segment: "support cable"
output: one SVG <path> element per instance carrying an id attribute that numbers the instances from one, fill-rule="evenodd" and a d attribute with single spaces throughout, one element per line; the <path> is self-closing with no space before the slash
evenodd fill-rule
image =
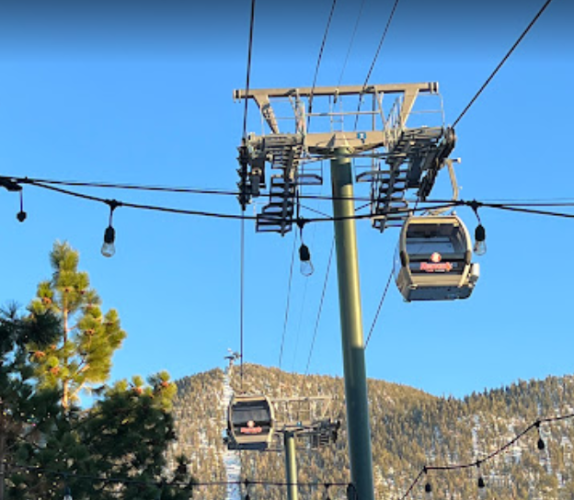
<path id="1" fill-rule="evenodd" d="M 0 187 L 4 187 L 3 183 L 9 184 L 52 185 L 59 185 L 73 187 L 106 188 L 112 189 L 176 193 L 191 194 L 198 194 L 237 197 L 241 192 L 221 189 L 163 186 L 143 185 L 124 183 L 114 183 L 94 181 L 83 181 L 44 179 L 37 178 L 6 176 L 0 176 Z M 523 199 L 485 200 L 485 202 L 500 203 L 507 205 L 534 206 L 545 207 L 554 206 L 559 207 L 574 206 L 574 198 L 552 198 L 544 199 L 539 198 L 535 199 Z M 369 202 L 371 197 L 360 196 L 349 197 L 334 197 L 330 195 L 304 195 L 299 193 L 297 198 L 302 199 L 329 201 L 340 199 Z M 428 203 L 449 203 L 453 200 L 427 200 Z M 261 193 L 260 197 L 270 197 L 269 193 Z M 310 207 L 303 205 L 301 207 L 313 211 Z M 356 209 L 366 208 L 370 203 Z M 416 200 L 406 199 L 413 204 Z"/>
<path id="2" fill-rule="evenodd" d="M 245 203 L 242 202 L 242 213 L 240 235 L 240 335 L 240 371 L 241 389 L 243 392 L 244 369 L 243 371 L 244 359 L 244 313 L 245 291 Z M 246 76 L 245 95 L 249 95 L 252 54 L 254 25 L 255 9 L 256 0 L 251 0 L 250 20 L 249 25 L 248 50 Z M 246 96 L 244 106 L 243 129 L 243 147 L 246 147 L 247 135 L 248 100 Z M 242 169 L 246 169 L 247 165 L 242 163 Z"/>
<path id="3" fill-rule="evenodd" d="M 343 65 L 338 82 L 337 86 L 339 87 L 341 85 L 343 77 L 354 42 L 356 34 L 362 14 L 365 2 L 365 0 L 362 0 L 361 4 L 359 8 L 359 12 L 355 23 L 351 38 L 345 59 Z"/>
<path id="4" fill-rule="evenodd" d="M 249 31 L 248 52 L 247 64 L 245 94 L 246 96 L 249 94 L 252 53 L 254 22 L 255 8 L 256 0 L 251 0 L 250 23 Z M 245 99 L 244 113 L 243 124 L 243 139 L 245 142 L 247 135 L 247 127 L 248 105 L 248 101 L 247 96 Z"/>
<path id="5" fill-rule="evenodd" d="M 456 126 L 480 95 L 513 52 L 523 39 L 539 18 L 552 1 L 553 0 L 547 0 L 517 40 L 485 82 L 457 118 L 452 125 L 452 129 Z"/>
<path id="6" fill-rule="evenodd" d="M 395 0 L 390 15 L 388 19 L 380 40 L 372 62 L 364 82 L 362 91 L 364 92 L 367 86 L 373 70 L 380 53 L 382 47 L 385 40 L 399 2 L 399 0 Z M 356 131 L 358 125 L 359 113 L 361 109 L 362 101 L 362 95 L 363 94 L 359 95 L 359 100 L 357 108 L 357 114 L 355 118 L 355 123 L 354 127 Z"/>
<path id="7" fill-rule="evenodd" d="M 290 308 L 290 304 L 292 281 L 295 258 L 297 237 L 297 231 L 294 231 L 295 235 L 294 235 L 292 251 L 287 289 L 287 295 L 283 329 L 280 348 L 279 361 L 279 370 L 282 366 L 282 360 L 283 356 L 285 339 L 288 323 Z"/>
<path id="8" fill-rule="evenodd" d="M 364 82 L 363 87 L 363 91 L 366 89 L 367 85 L 375 66 L 377 60 L 386 37 L 397 7 L 400 0 L 395 0 L 394 4 L 382 35 L 378 46 L 372 62 Z"/>
<path id="9" fill-rule="evenodd" d="M 243 392 L 244 369 L 243 371 L 244 349 L 244 309 L 245 287 L 245 219 L 241 219 L 240 238 L 240 379 L 241 389 Z"/>
<path id="10" fill-rule="evenodd" d="M 335 245 L 335 238 L 333 238 L 328 260 L 320 301 L 315 323 L 313 335 L 309 353 L 305 371 L 305 375 L 308 375 L 309 371 L 309 368 L 312 356 L 317 335 L 324 301 L 325 296 L 327 287 L 329 275 L 333 258 Z"/>
<path id="11" fill-rule="evenodd" d="M 335 8 L 337 0 L 333 0 L 330 11 L 326 27 L 320 49 L 316 66 L 311 91 L 308 100 L 308 108 L 307 125 L 307 129 L 309 129 L 310 121 L 310 115 L 312 112 L 313 98 L 314 90 L 316 86 L 317 79 L 320 66 L 324 49 L 333 15 Z"/>
<path id="12" fill-rule="evenodd" d="M 393 269 L 391 268 L 388 279 L 383 292 L 376 312 L 367 337 L 365 344 L 365 349 L 367 348 L 370 340 L 378 319 L 382 306 L 386 298 L 387 293 L 393 276 Z"/>

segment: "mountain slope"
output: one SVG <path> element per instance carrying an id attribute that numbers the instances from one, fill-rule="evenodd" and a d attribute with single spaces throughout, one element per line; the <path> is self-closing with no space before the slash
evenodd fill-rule
<path id="1" fill-rule="evenodd" d="M 424 466 L 471 463 L 497 450 L 538 418 L 574 413 L 574 376 L 561 377 L 551 377 L 541 381 L 520 382 L 511 386 L 468 396 L 464 400 L 436 397 L 406 386 L 369 379 L 373 464 L 377 499 L 400 498 Z M 538 435 L 534 431 L 482 466 L 447 472 L 432 471 L 413 489 L 412 498 L 424 496 L 425 480 L 432 482 L 434 498 L 465 499 L 477 496 L 477 477 L 482 474 L 487 486 L 482 492 L 487 498 L 510 499 L 555 499 L 574 500 L 574 465 L 572 451 L 574 440 L 574 418 L 541 426 L 540 431 L 546 445 L 545 450 L 537 450 Z M 173 454 L 183 452 L 190 456 L 192 472 L 200 482 L 227 481 L 223 459 L 224 447 L 222 437 L 225 427 L 224 372 L 217 369 L 180 380 L 175 410 L 179 441 Z M 341 378 L 312 375 L 306 377 L 256 365 L 244 365 L 243 390 L 248 393 L 263 393 L 272 398 L 327 395 L 333 398 L 334 415 L 344 421 L 337 444 L 321 449 L 309 449 L 302 443 L 296 455 L 300 483 L 348 483 L 349 475 L 344 404 L 344 383 Z M 254 481 L 284 482 L 284 455 L 279 452 L 241 452 L 241 477 Z M 300 487 L 300 499 L 345 498 L 345 487 Z M 250 485 L 250 498 L 277 500 L 286 496 L 285 489 L 277 486 Z M 226 486 L 201 486 L 201 499 L 222 499 L 226 497 Z M 234 368 L 230 378 L 231 385 L 237 393 L 242 389 L 238 368 Z"/>

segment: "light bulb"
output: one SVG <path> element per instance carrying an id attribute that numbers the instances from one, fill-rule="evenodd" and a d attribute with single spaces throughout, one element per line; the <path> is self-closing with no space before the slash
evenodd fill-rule
<path id="1" fill-rule="evenodd" d="M 115 253 L 115 247 L 114 243 L 115 239 L 115 229 L 111 225 L 106 228 L 104 235 L 104 242 L 102 246 L 101 251 L 102 255 L 106 257 L 112 257 Z"/>
<path id="2" fill-rule="evenodd" d="M 300 272 L 305 276 L 309 276 L 313 274 L 314 270 L 311 260 L 310 252 L 308 247 L 304 244 L 302 244 L 299 250 L 300 262 Z"/>
<path id="3" fill-rule="evenodd" d="M 545 449 L 545 444 L 540 432 L 540 423 L 538 422 L 536 428 L 537 426 L 538 435 L 538 439 L 537 446 L 538 450 L 542 450 L 541 451 Z"/>
<path id="4" fill-rule="evenodd" d="M 545 444 L 542 438 L 540 436 L 537 443 L 537 446 L 538 450 L 544 450 L 545 448 Z"/>
<path id="5" fill-rule="evenodd" d="M 473 250 L 475 254 L 480 255 L 484 255 L 486 252 L 486 244 L 485 240 L 486 236 L 485 229 L 480 223 L 475 230 L 475 242 Z"/>
<path id="6" fill-rule="evenodd" d="M 69 487 L 67 485 L 65 489 L 65 493 L 63 499 L 64 500 L 73 500 L 71 493 L 71 491 Z"/>

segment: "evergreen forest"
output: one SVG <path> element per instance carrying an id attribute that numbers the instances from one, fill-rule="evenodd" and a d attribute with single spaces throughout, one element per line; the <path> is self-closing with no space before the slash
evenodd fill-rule
<path id="1" fill-rule="evenodd" d="M 475 463 L 501 448 L 539 419 L 572 414 L 574 410 L 574 376 L 566 376 L 519 382 L 507 387 L 472 394 L 462 399 L 434 396 L 409 387 L 377 380 L 369 380 L 373 465 L 377 499 L 401 499 L 424 467 Z M 336 443 L 318 448 L 311 448 L 308 442 L 301 441 L 297 447 L 299 498 L 317 500 L 346 498 L 345 484 L 350 481 L 344 403 L 344 382 L 342 378 L 316 375 L 300 375 L 246 363 L 241 378 L 238 366 L 224 371 L 218 369 L 179 380 L 173 413 L 178 440 L 170 449 L 171 457 L 182 453 L 190 458 L 190 471 L 199 484 L 228 481 L 224 460 L 226 449 L 222 437 L 225 429 L 226 405 L 223 395 L 226 381 L 238 393 L 266 394 L 271 398 L 326 396 L 332 397 L 332 414 L 343 422 Z M 567 418 L 557 421 L 545 422 L 481 465 L 448 471 L 429 470 L 410 492 L 409 497 L 457 500 L 483 498 L 504 500 L 549 499 L 574 500 L 574 466 L 572 452 L 574 440 L 574 419 Z M 284 455 L 279 445 L 274 451 L 259 452 L 247 451 L 236 452 L 241 464 L 241 480 L 260 484 L 241 485 L 241 495 L 256 499 L 278 500 L 286 497 L 285 487 L 275 484 L 286 481 Z M 199 487 L 199 498 L 208 500 L 226 498 L 225 485 L 205 485 Z M 539 438 L 544 441 L 544 450 L 538 447 Z M 484 482 L 485 488 L 478 488 L 479 477 Z M 431 484 L 432 492 L 425 492 L 426 483 Z"/>

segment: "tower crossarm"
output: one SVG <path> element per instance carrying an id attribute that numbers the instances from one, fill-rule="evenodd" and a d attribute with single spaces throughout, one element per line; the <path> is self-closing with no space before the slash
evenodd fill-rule
<path id="1" fill-rule="evenodd" d="M 342 96 L 355 95 L 408 93 L 414 98 L 418 92 L 438 93 L 438 82 L 426 82 L 424 83 L 384 84 L 376 84 L 365 86 L 359 85 L 313 87 L 282 88 L 260 89 L 250 89 L 248 93 L 241 89 L 235 90 L 233 94 L 235 99 L 253 98 L 260 107 L 262 103 L 269 102 L 269 98 L 286 98 L 297 93 L 300 97 L 319 96 Z"/>
<path id="2" fill-rule="evenodd" d="M 257 216 L 256 229 L 260 232 L 276 232 L 283 235 L 292 230 L 300 186 L 322 184 L 322 173 L 310 172 L 303 167 L 308 163 L 331 157 L 336 148 L 344 147 L 355 159 L 371 158 L 371 171 L 359 173 L 357 180 L 371 182 L 371 210 L 373 226 L 382 231 L 388 226 L 401 225 L 409 210 L 405 197 L 407 189 L 418 189 L 417 194 L 423 200 L 428 196 L 438 173 L 454 146 L 454 132 L 443 126 L 406 126 L 413 113 L 431 113 L 439 111 L 421 111 L 414 109 L 415 101 L 422 94 L 438 95 L 438 82 L 417 83 L 360 85 L 235 90 L 233 94 L 236 100 L 251 99 L 256 103 L 261 114 L 264 129 L 260 135 L 251 133 L 244 140 L 244 155 L 240 159 L 249 169 L 240 182 L 243 202 L 260 195 L 260 188 L 267 189 L 268 202 Z M 389 109 L 382 106 L 385 95 L 394 95 L 394 105 Z M 342 97 L 350 96 L 355 107 L 342 110 Z M 362 101 L 372 101 L 369 110 L 361 110 Z M 265 165 L 270 167 L 269 182 L 265 182 Z M 354 122 L 354 129 L 344 126 L 351 117 Z M 283 116 L 286 108 L 292 116 Z M 377 165 L 376 157 L 385 161 Z M 312 120 L 314 125 L 312 131 L 308 125 Z M 291 106 L 283 106 L 288 101 Z M 442 117 L 442 100 L 440 112 Z"/>

